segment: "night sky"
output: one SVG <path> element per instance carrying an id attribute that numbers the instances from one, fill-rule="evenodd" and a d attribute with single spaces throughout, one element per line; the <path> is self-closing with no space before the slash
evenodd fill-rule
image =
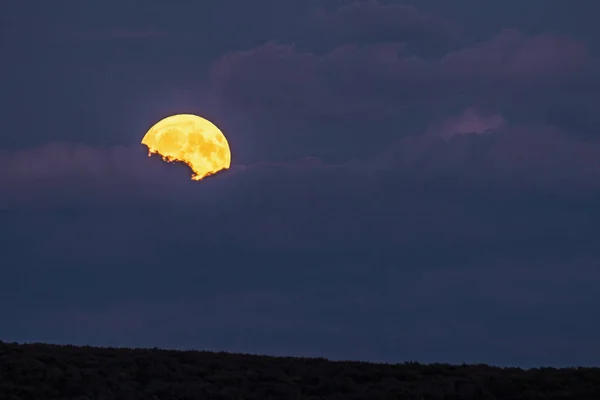
<path id="1" fill-rule="evenodd" d="M 600 353 L 600 73 L 600 1 L 482 0 L 363 1 L 320 0 L 120 1 L 1 0 L 0 11 L 0 340 L 210 350 L 392 362 L 415 361 L 531 366 L 599 365 Z M 175 113 L 193 113 L 211 120 L 227 135 L 232 153 L 232 168 L 199 182 L 190 180 L 190 169 L 149 156 L 140 139 L 155 122 Z"/>

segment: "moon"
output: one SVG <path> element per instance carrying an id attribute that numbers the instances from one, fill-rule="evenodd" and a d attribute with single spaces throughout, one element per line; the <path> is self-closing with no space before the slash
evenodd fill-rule
<path id="1" fill-rule="evenodd" d="M 192 114 L 177 114 L 163 119 L 150 128 L 141 141 L 149 150 L 149 156 L 156 154 L 160 155 L 164 161 L 169 162 L 179 161 L 188 165 L 193 171 L 191 180 L 200 180 L 230 167 L 231 161 L 231 153 L 227 139 L 217 126 L 206 119 Z"/>

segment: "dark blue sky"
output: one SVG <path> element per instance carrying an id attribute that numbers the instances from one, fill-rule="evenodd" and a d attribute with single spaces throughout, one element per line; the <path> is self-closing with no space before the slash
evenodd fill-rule
<path id="1" fill-rule="evenodd" d="M 598 365 L 600 324 L 594 316 L 600 304 L 600 29 L 597 1 L 381 1 L 273 0 L 201 2 L 118 1 L 53 1 L 3 0 L 0 8 L 0 340 L 186 348 L 383 361 L 470 362 L 525 366 Z M 233 155 L 232 169 L 200 182 L 192 182 L 188 168 L 149 158 L 139 142 L 149 127 L 169 114 L 190 112 L 211 119 L 228 136 Z"/>

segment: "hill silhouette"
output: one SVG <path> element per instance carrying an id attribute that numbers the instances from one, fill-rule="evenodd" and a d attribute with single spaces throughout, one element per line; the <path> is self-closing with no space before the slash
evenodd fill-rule
<path id="1" fill-rule="evenodd" d="M 0 400 L 35 399 L 114 400 L 119 399 L 178 400 L 197 399 L 259 400 L 272 399 L 351 399 L 358 400 L 381 399 L 454 400 L 481 399 L 563 399 L 600 400 L 600 368 L 544 368 L 525 370 L 517 368 L 500 368 L 481 364 L 475 365 L 422 364 L 414 362 L 399 364 L 381 364 L 351 361 L 331 361 L 321 358 L 276 357 L 218 352 L 117 348 L 40 344 L 24 344 L 0 342 Z"/>

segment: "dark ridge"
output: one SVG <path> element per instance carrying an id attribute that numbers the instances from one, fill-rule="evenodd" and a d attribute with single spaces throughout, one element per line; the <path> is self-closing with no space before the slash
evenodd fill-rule
<path id="1" fill-rule="evenodd" d="M 561 399 L 600 400 L 600 368 L 540 368 L 534 369 L 502 368 L 479 364 L 475 365 L 423 364 L 412 362 L 397 364 L 381 364 L 353 361 L 332 361 L 322 358 L 296 358 L 200 351 L 184 351 L 155 349 L 112 348 L 64 345 L 4 343 L 0 341 L 0 400 L 36 399 L 110 400 L 225 399 L 237 400 L 296 399 L 351 399 L 358 400 L 381 399 L 453 400 L 520 399 Z"/>

